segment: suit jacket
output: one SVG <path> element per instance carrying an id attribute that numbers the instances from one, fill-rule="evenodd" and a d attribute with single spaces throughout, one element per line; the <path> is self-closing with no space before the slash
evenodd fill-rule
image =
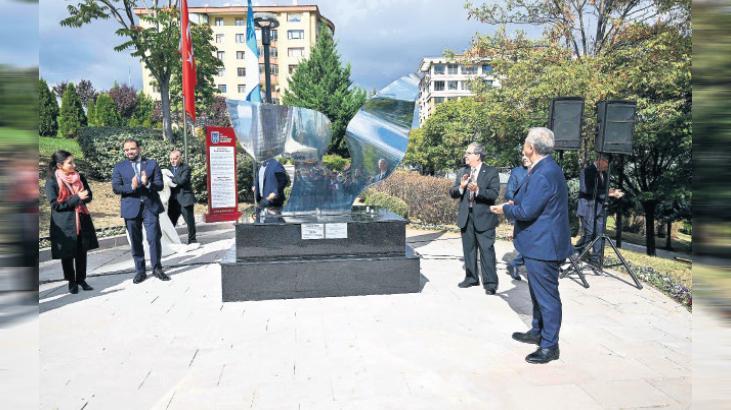
<path id="1" fill-rule="evenodd" d="M 155 160 L 142 158 L 141 165 L 141 172 L 144 171 L 148 177 L 148 181 L 149 187 L 142 186 L 141 181 L 136 189 L 133 189 L 131 183 L 135 175 L 135 171 L 132 162 L 128 160 L 121 161 L 115 165 L 112 175 L 112 187 L 115 194 L 121 195 L 121 217 L 127 219 L 132 219 L 137 217 L 143 204 L 148 209 L 155 214 L 159 214 L 164 212 L 164 207 L 160 199 L 158 192 L 164 188 L 164 184 L 160 168 Z"/>
<path id="2" fill-rule="evenodd" d="M 276 159 L 270 159 L 265 161 L 265 172 L 263 184 L 263 192 L 260 194 L 259 179 L 259 170 L 258 168 L 254 177 L 255 195 L 258 203 L 260 207 L 281 207 L 286 199 L 284 190 L 289 183 L 289 178 L 283 166 Z M 272 192 L 278 196 L 272 201 L 266 199 Z"/>
<path id="3" fill-rule="evenodd" d="M 50 233 L 52 259 L 71 258 L 77 256 L 78 236 L 82 238 L 81 245 L 84 252 L 99 247 L 94 227 L 90 215 L 80 214 L 80 232 L 77 236 L 76 217 L 75 208 L 82 201 L 77 194 L 70 197 L 63 203 L 57 201 L 60 188 L 56 179 L 52 174 L 45 184 L 46 197 L 50 204 L 51 210 Z M 85 177 L 81 175 L 81 182 L 90 195 L 83 201 L 85 205 L 92 201 L 93 195 Z"/>
<path id="4" fill-rule="evenodd" d="M 478 192 L 475 198 L 472 212 L 476 231 L 482 231 L 495 228 L 498 224 L 498 219 L 496 215 L 490 212 L 489 207 L 494 204 L 498 197 L 500 188 L 499 175 L 497 169 L 482 163 L 480 170 L 477 177 Z M 462 176 L 470 173 L 470 167 L 465 167 L 458 173 L 454 184 L 449 193 L 452 198 L 456 198 L 460 199 L 457 223 L 460 228 L 465 228 L 469 214 L 469 190 L 465 188 L 461 194 L 459 189 Z"/>
<path id="5" fill-rule="evenodd" d="M 176 167 L 173 175 L 172 182 L 177 185 L 171 188 L 171 198 L 175 199 L 182 207 L 187 207 L 193 205 L 196 201 L 196 199 L 192 189 L 191 180 L 191 167 L 184 163 L 182 163 Z"/>
<path id="6" fill-rule="evenodd" d="M 507 183 L 505 194 L 505 200 L 511 200 L 514 198 L 515 194 L 528 172 L 527 168 L 521 165 L 512 169 Z"/>
<path id="7" fill-rule="evenodd" d="M 607 182 L 607 172 L 602 172 L 603 180 L 597 180 L 598 168 L 592 163 L 583 169 L 580 175 L 580 184 L 578 204 L 576 215 L 587 219 L 589 223 L 593 223 L 594 216 L 603 213 L 603 205 L 606 192 Z M 596 196 L 598 204 L 595 212 L 595 201 L 593 200 L 595 188 L 598 189 Z"/>
<path id="8" fill-rule="evenodd" d="M 529 173 L 520 187 L 514 199 L 514 205 L 504 204 L 503 209 L 506 217 L 515 221 L 513 241 L 516 249 L 521 255 L 534 259 L 549 261 L 563 261 L 574 251 L 570 241 L 568 203 L 568 190 L 564 175 L 561 169 L 551 156 L 547 156 L 536 164 Z"/>

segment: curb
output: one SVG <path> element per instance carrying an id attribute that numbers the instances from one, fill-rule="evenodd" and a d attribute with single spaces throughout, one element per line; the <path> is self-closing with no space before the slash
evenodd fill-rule
<path id="1" fill-rule="evenodd" d="M 124 235 L 118 235 L 99 239 L 99 248 L 93 250 L 94 252 L 121 246 L 129 246 L 126 234 Z M 209 232 L 234 228 L 234 222 L 218 222 L 216 223 L 196 223 L 196 227 L 197 233 Z M 39 250 L 39 263 L 47 262 L 52 260 L 50 248 L 44 248 Z M 186 225 L 175 228 L 179 235 L 187 235 L 188 230 Z"/>

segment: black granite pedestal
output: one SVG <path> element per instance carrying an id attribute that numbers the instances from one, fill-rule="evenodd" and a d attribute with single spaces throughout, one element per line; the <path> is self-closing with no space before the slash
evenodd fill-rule
<path id="1" fill-rule="evenodd" d="M 299 217 L 275 216 L 260 217 L 256 222 L 236 224 L 236 246 L 221 263 L 223 301 L 236 301 L 382 294 L 415 293 L 421 290 L 420 261 L 405 243 L 405 230 L 406 220 L 388 211 L 379 210 L 372 212 L 361 211 L 339 216 L 319 216 L 311 215 Z"/>

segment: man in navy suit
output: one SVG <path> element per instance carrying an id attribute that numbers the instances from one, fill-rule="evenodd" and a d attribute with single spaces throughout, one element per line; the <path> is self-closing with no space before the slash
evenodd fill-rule
<path id="1" fill-rule="evenodd" d="M 545 363 L 559 358 L 559 333 L 562 316 L 562 307 L 558 287 L 560 264 L 574 251 L 570 241 L 567 185 L 562 170 L 550 155 L 554 148 L 554 136 L 552 131 L 546 128 L 531 128 L 524 143 L 523 154 L 531 161 L 532 167 L 513 200 L 505 204 L 492 206 L 491 211 L 496 214 L 503 214 L 509 219 L 515 221 L 514 236 L 514 245 L 518 252 L 524 257 L 533 309 L 532 329 L 525 333 L 519 332 L 513 333 L 513 339 L 521 342 L 540 345 L 538 349 L 526 357 L 526 361 L 533 363 Z"/>
<path id="2" fill-rule="evenodd" d="M 507 184 L 505 194 L 505 200 L 512 201 L 518 189 L 527 175 L 530 164 L 530 161 L 523 155 L 521 159 L 522 164 L 512 169 Z M 507 268 L 509 273 L 514 280 L 521 280 L 521 276 L 518 272 L 519 266 L 525 265 L 521 254 L 517 253 L 514 259 L 508 263 Z"/>
<path id="3" fill-rule="evenodd" d="M 499 194 L 499 175 L 497 169 L 482 163 L 485 153 L 481 144 L 473 143 L 468 146 L 464 156 L 466 166 L 463 172 L 457 175 L 454 185 L 450 188 L 449 193 L 452 198 L 460 199 L 457 223 L 461 230 L 466 276 L 458 286 L 464 288 L 479 285 L 477 255 L 479 249 L 482 285 L 487 295 L 495 295 L 498 285 L 498 278 L 496 272 L 496 261 L 494 245 L 495 237 L 495 229 L 498 224 L 498 219 L 494 214 L 490 213 L 489 206 L 494 204 Z"/>
<path id="4" fill-rule="evenodd" d="M 255 176 L 253 189 L 258 205 L 257 212 L 263 209 L 267 209 L 276 211 L 281 208 L 286 198 L 284 192 L 284 190 L 289 183 L 289 178 L 283 166 L 275 159 L 268 159 L 262 163 Z"/>
<path id="5" fill-rule="evenodd" d="M 153 274 L 162 281 L 171 280 L 163 271 L 161 263 L 161 232 L 158 215 L 165 210 L 158 193 L 164 186 L 160 168 L 156 161 L 143 158 L 138 141 L 131 139 L 126 139 L 123 146 L 124 153 L 127 159 L 116 164 L 112 176 L 112 187 L 114 193 L 121 196 L 121 217 L 125 219 L 126 228 L 129 234 L 136 273 L 133 281 L 136 285 L 146 279 L 145 259 L 142 230 L 143 224 L 147 235 Z"/>

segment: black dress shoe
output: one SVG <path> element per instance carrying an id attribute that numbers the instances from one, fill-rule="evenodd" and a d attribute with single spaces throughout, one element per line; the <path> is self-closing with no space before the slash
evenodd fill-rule
<path id="1" fill-rule="evenodd" d="M 539 348 L 534 352 L 526 356 L 525 360 L 530 363 L 537 364 L 542 364 L 550 362 L 550 361 L 559 359 L 559 347 L 553 348 Z"/>
<path id="2" fill-rule="evenodd" d="M 69 292 L 72 294 L 77 294 L 79 290 L 78 287 L 79 286 L 75 283 L 71 283 L 71 281 L 68 286 L 69 288 Z"/>
<path id="3" fill-rule="evenodd" d="M 89 291 L 93 290 L 93 287 L 92 287 L 84 280 L 77 282 L 80 287 L 85 291 Z"/>
<path id="4" fill-rule="evenodd" d="M 191 244 L 197 243 L 199 242 L 195 239 L 189 239 L 188 242 L 189 246 Z"/>
<path id="5" fill-rule="evenodd" d="M 467 279 L 464 280 L 457 285 L 461 288 L 466 288 L 479 285 L 479 282 L 474 282 Z"/>
<path id="6" fill-rule="evenodd" d="M 143 282 L 147 277 L 147 275 L 143 272 L 138 272 L 135 276 L 133 280 L 133 283 L 136 284 Z"/>
<path id="7" fill-rule="evenodd" d="M 488 295 L 494 295 L 496 294 L 496 290 L 494 289 L 485 289 L 485 293 Z"/>
<path id="8" fill-rule="evenodd" d="M 164 272 L 161 268 L 157 268 L 153 270 L 153 276 L 154 276 L 163 281 L 169 281 L 170 279 L 170 277 L 164 273 Z"/>
<path id="9" fill-rule="evenodd" d="M 517 269 L 516 267 L 511 264 L 508 264 L 507 267 L 508 272 L 512 279 L 520 281 L 521 280 L 521 276 L 518 274 Z"/>
<path id="10" fill-rule="evenodd" d="M 515 332 L 512 334 L 512 338 L 517 341 L 524 343 L 539 345 L 541 340 L 540 334 L 536 334 L 528 332 L 522 333 L 524 332 Z"/>

